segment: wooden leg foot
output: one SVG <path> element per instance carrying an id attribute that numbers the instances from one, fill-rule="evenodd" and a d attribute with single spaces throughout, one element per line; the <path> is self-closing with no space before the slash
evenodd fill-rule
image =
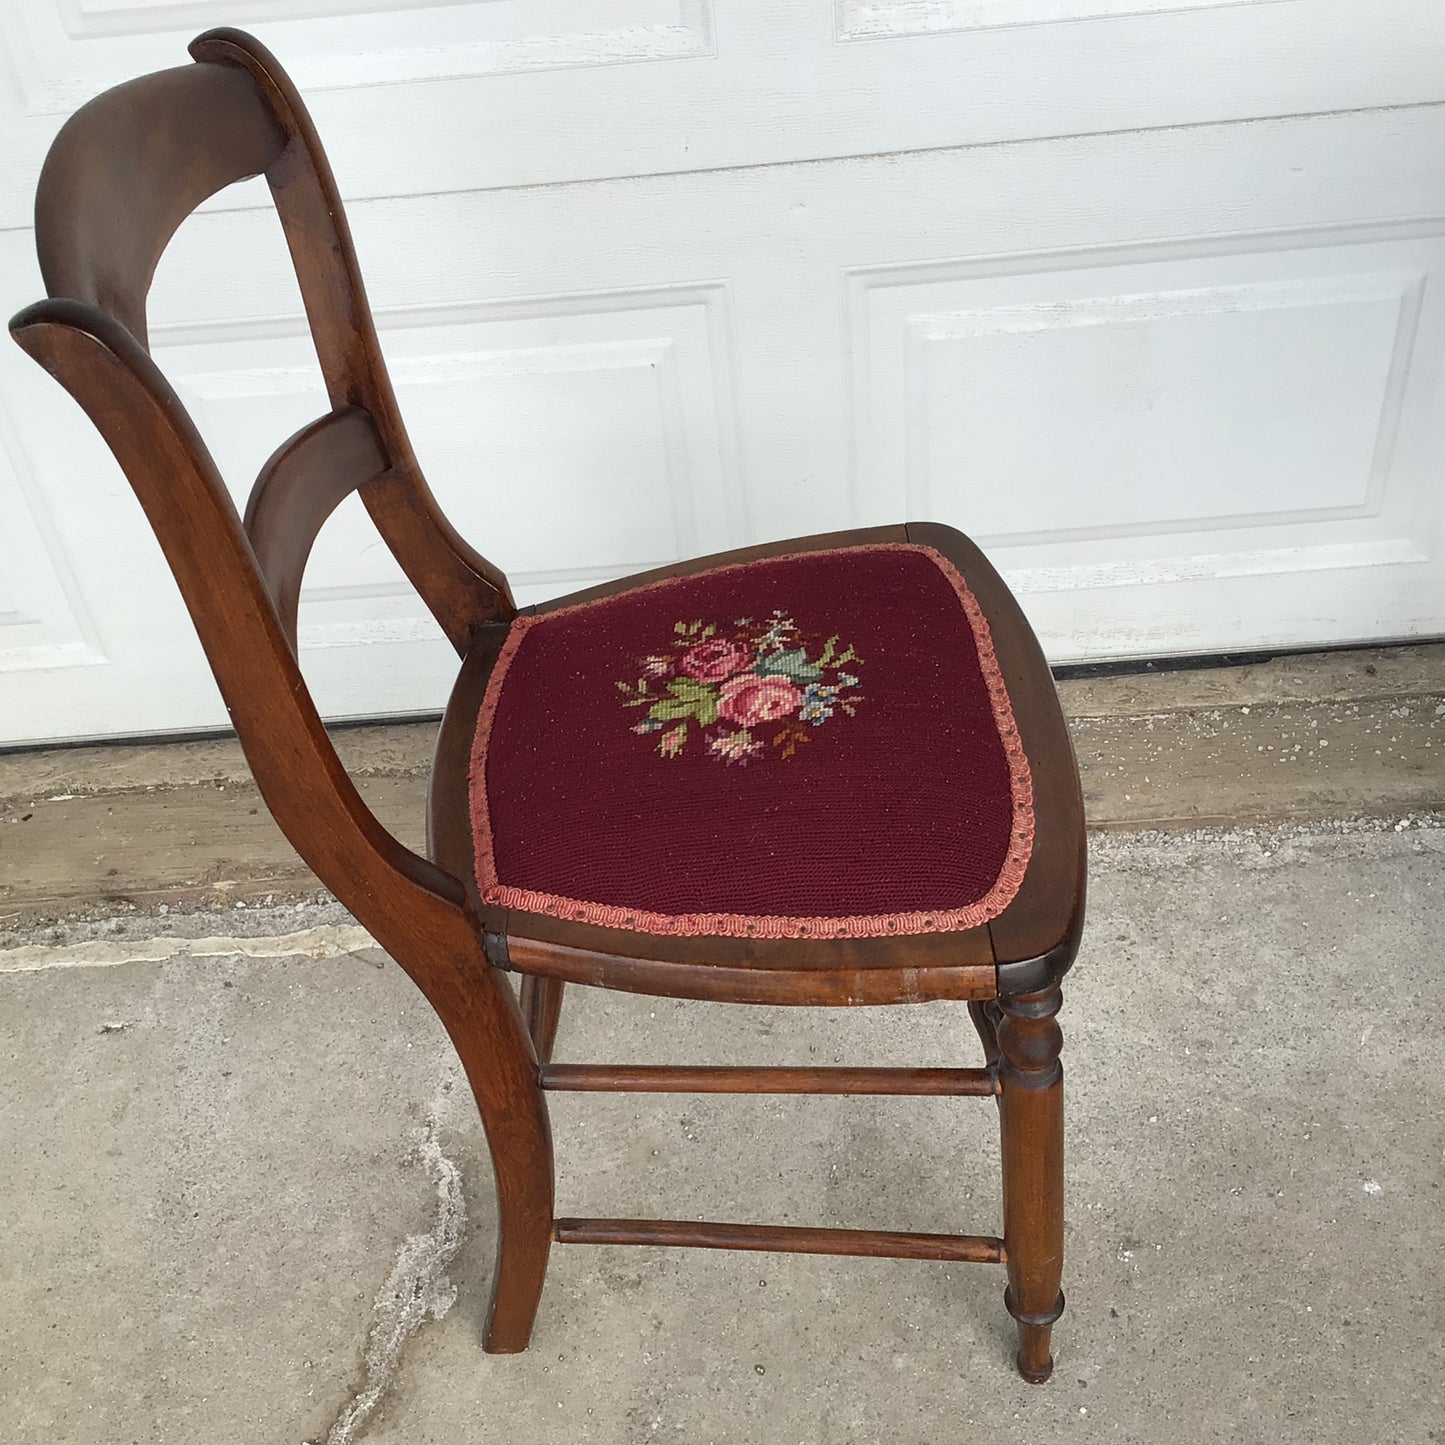
<path id="1" fill-rule="evenodd" d="M 1052 1325 L 1062 1315 L 1064 1308 L 1064 1295 L 1059 1293 L 1055 1307 L 1044 1316 L 1025 1316 L 1017 1309 L 1011 1287 L 1005 1291 L 1005 1306 L 1016 1321 L 1020 1343 L 1016 1358 L 1018 1372 L 1028 1383 L 1042 1384 L 1052 1375 L 1054 1362 L 1050 1350 Z"/>
<path id="2" fill-rule="evenodd" d="M 1034 1384 L 1044 1384 L 1051 1376 L 1054 1364 L 1052 1356 L 1049 1352 L 1049 1330 L 1045 1329 L 1035 1332 L 1034 1327 L 1024 1326 L 1019 1330 L 1022 1341 L 1016 1359 L 1018 1371 L 1025 1381 Z M 1035 1333 L 1042 1337 L 1036 1341 L 1030 1337 Z"/>
<path id="3" fill-rule="evenodd" d="M 501 1354 L 519 1353 L 527 1348 L 540 1299 L 551 1241 L 552 1218 L 549 1204 L 545 1212 L 501 1220 L 491 1296 L 483 1339 L 483 1348 L 488 1353 Z"/>

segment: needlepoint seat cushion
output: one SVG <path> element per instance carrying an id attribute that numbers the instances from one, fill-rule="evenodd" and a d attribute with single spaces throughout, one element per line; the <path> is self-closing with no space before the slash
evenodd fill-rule
<path id="1" fill-rule="evenodd" d="M 1023 881 L 1034 836 L 1030 772 L 984 614 L 957 569 L 935 549 L 899 542 L 795 553 L 652 583 L 583 604 L 516 618 L 494 667 L 478 717 L 471 759 L 470 796 L 478 887 L 483 902 L 642 933 L 773 937 L 876 936 L 972 928 L 1002 913 Z"/>

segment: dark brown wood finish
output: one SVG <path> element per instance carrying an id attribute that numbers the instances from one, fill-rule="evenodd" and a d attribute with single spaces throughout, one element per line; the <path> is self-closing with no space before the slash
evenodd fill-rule
<path id="1" fill-rule="evenodd" d="M 179 224 L 203 201 L 230 184 L 266 171 L 281 155 L 287 140 L 275 117 L 258 104 L 254 85 L 240 72 L 226 67 L 189 65 L 143 77 L 102 93 L 62 127 L 50 150 L 37 187 L 35 214 L 38 259 L 48 295 L 86 302 L 117 319 L 143 347 L 147 345 L 145 299 L 159 259 Z"/>
<path id="2" fill-rule="evenodd" d="M 1020 1373 L 1030 1382 L 1041 1383 L 1051 1374 L 1050 1334 L 1065 1305 L 1060 1287 L 1063 1259 L 1063 1073 L 1060 1055 L 1062 1036 L 1056 1018 L 1062 1000 L 1057 986 L 1039 993 L 1002 998 L 999 1030 L 1005 1240 L 1008 1262 L 1007 1308 L 1018 1323 L 1020 1343 L 1017 1362 Z"/>
<path id="3" fill-rule="evenodd" d="M 984 1050 L 986 1062 L 991 1067 L 996 1064 L 999 1056 L 998 1039 L 997 1035 L 999 1014 L 996 1000 L 970 1001 L 968 1005 L 969 1013 Z"/>
<path id="4" fill-rule="evenodd" d="M 468 648 L 474 626 L 514 615 L 515 608 L 505 575 L 471 548 L 441 513 L 415 458 L 383 359 L 341 197 L 309 113 L 286 72 L 264 47 L 243 32 L 220 28 L 199 36 L 189 48 L 194 59 L 220 69 L 243 67 L 287 136 L 287 144 L 266 172 L 300 286 L 318 356 L 333 407 L 360 406 L 371 415 L 389 459 L 389 472 L 360 493 L 387 545 L 460 654 Z"/>
<path id="5" fill-rule="evenodd" d="M 1001 1089 L 994 1069 L 909 1068 L 690 1066 L 546 1064 L 539 1070 L 543 1090 L 591 1092 L 649 1092 L 777 1094 L 953 1096 L 992 1097 Z"/>
<path id="6" fill-rule="evenodd" d="M 1019 1370 L 1031 1380 L 1048 1373 L 1050 1328 L 1061 1306 L 1062 1096 L 1056 985 L 1075 954 L 1084 911 L 1083 818 L 1072 754 L 1048 670 L 1026 621 L 996 573 L 964 536 L 933 523 L 826 534 L 702 557 L 554 601 L 548 610 L 721 564 L 821 548 L 907 539 L 937 547 L 963 572 L 988 617 L 1033 770 L 1037 829 L 1033 859 L 1018 898 L 987 928 L 874 939 L 662 938 L 484 906 L 474 882 L 467 777 L 473 729 L 490 672 L 516 612 L 505 577 L 458 536 L 438 509 L 415 460 L 386 371 L 338 192 L 307 112 L 290 80 L 267 50 L 239 31 L 218 30 L 193 42 L 194 65 L 147 76 L 99 96 L 61 129 L 37 188 L 37 246 L 49 296 L 12 320 L 14 338 L 76 398 L 111 447 L 151 521 L 186 602 L 267 806 L 306 861 L 417 983 L 452 1037 L 476 1098 L 495 1164 L 499 1204 L 497 1259 L 484 1346 L 499 1353 L 527 1346 L 553 1239 L 1008 1262 L 1008 1306 L 1020 1326 Z M 1005 1239 L 647 1220 L 555 1220 L 548 1089 L 995 1095 L 1001 1105 Z M 267 176 L 298 277 L 333 409 L 281 445 L 260 473 L 242 521 L 195 426 L 147 351 L 145 299 L 157 261 L 180 221 L 217 189 L 254 173 Z M 383 536 L 464 661 L 438 739 L 429 804 L 429 859 L 410 852 L 378 824 L 342 768 L 304 684 L 295 655 L 297 607 L 306 560 L 323 522 L 352 490 L 359 493 Z M 986 1054 L 986 1069 L 739 1068 L 550 1064 L 567 982 L 713 1001 L 841 1006 L 967 999 Z"/>
<path id="7" fill-rule="evenodd" d="M 995 649 L 1007 682 L 1019 732 L 1029 759 L 1034 788 L 1035 830 L 1033 850 L 1024 883 L 1010 906 L 988 925 L 1002 992 L 1022 992 L 1058 982 L 1074 959 L 1083 925 L 1087 860 L 1081 786 L 1070 737 L 1047 661 L 1020 607 L 987 559 L 969 539 L 952 528 L 933 523 L 909 523 L 908 540 L 936 548 L 964 574 L 988 616 Z"/>
<path id="8" fill-rule="evenodd" d="M 525 1347 L 546 1267 L 553 1193 L 550 1135 L 532 1049 L 511 988 L 487 960 L 462 887 L 436 866 L 409 851 L 379 825 L 343 769 L 310 700 L 287 636 L 226 488 L 184 410 L 142 347 L 118 320 L 80 301 L 56 298 L 23 311 L 11 325 L 18 342 L 76 397 L 109 443 L 151 521 L 194 621 L 258 785 L 274 817 L 320 878 L 412 976 L 448 1030 L 468 1075 L 494 1149 L 502 1220 L 489 1340 L 501 1352 Z"/>
<path id="9" fill-rule="evenodd" d="M 922 1234 L 895 1232 L 661 1220 L 577 1219 L 558 1219 L 553 1236 L 560 1243 L 668 1246 L 774 1252 L 827 1254 L 840 1256 L 902 1258 L 997 1264 L 1004 1258 L 1004 1242 L 991 1236 Z"/>
<path id="10" fill-rule="evenodd" d="M 562 980 L 528 975 L 521 980 L 520 997 L 521 1005 L 538 1059 L 544 1065 L 551 1059 L 562 1006 L 565 984 Z"/>
<path id="11" fill-rule="evenodd" d="M 364 484 L 387 473 L 387 455 L 369 413 L 360 407 L 345 407 L 307 425 L 290 438 L 265 463 L 251 492 L 243 524 L 294 652 L 300 591 L 306 562 L 323 525 L 343 499 Z"/>
<path id="12" fill-rule="evenodd" d="M 891 967 L 871 949 L 869 966 L 848 967 L 828 962 L 825 944 L 834 943 L 846 957 L 848 941 L 862 943 L 874 940 L 818 940 L 816 949 L 806 947 L 810 940 L 797 940 L 798 968 L 788 968 L 762 961 L 787 956 L 786 940 L 770 940 L 745 962 L 736 961 L 738 939 L 675 939 L 650 936 L 636 946 L 637 952 L 661 952 L 675 942 L 717 947 L 684 950 L 685 961 L 633 957 L 574 948 L 551 940 L 572 930 L 565 921 L 508 913 L 508 925 L 547 937 L 490 934 L 492 962 L 512 971 L 623 991 L 727 1002 L 806 1006 L 856 1006 L 989 998 L 996 993 L 996 972 L 989 963 Z M 707 953 L 734 957 L 722 963 L 707 962 Z"/>
<path id="13" fill-rule="evenodd" d="M 51 298 L 24 310 L 10 323 L 14 338 L 78 400 L 112 449 L 151 522 L 186 602 L 266 804 L 319 877 L 410 973 L 446 1025 L 464 1064 L 496 1156 L 501 1223 L 488 1342 L 497 1351 L 522 1349 L 530 1332 L 549 1250 L 553 1187 L 547 1115 L 530 1042 L 509 984 L 488 962 L 461 884 L 390 837 L 362 802 L 327 738 L 298 668 L 282 621 L 240 519 L 201 437 L 145 348 L 144 296 L 164 244 L 188 211 L 225 183 L 282 166 L 279 189 L 294 181 L 298 140 L 295 114 L 270 111 L 253 77 L 231 64 L 210 63 L 143 78 L 97 98 L 66 123 L 47 161 L 37 192 L 37 246 Z M 249 57 L 246 69 L 280 69 L 259 44 L 237 32 L 215 32 L 195 44 Z M 348 309 L 329 324 L 343 332 L 365 295 L 334 284 L 320 303 L 307 296 L 313 320 L 327 306 Z M 310 270 L 319 275 L 335 265 L 337 238 L 297 240 L 293 248 L 311 249 Z M 430 546 L 436 576 L 450 578 L 458 566 L 439 520 Z M 417 516 L 440 515 L 427 493 L 408 502 Z M 383 366 L 374 347 L 351 363 L 360 369 Z M 476 606 L 497 609 L 499 592 L 475 590 Z M 328 173 L 311 177 L 312 190 L 335 192 Z M 306 166 L 325 168 L 319 150 L 306 152 Z M 469 626 L 455 640 L 470 646 Z"/>

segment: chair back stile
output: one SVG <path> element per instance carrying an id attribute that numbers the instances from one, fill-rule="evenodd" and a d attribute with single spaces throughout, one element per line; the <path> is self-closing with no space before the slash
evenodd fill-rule
<path id="1" fill-rule="evenodd" d="M 367 873 L 386 871 L 396 887 L 460 907 L 462 893 L 455 881 L 396 842 L 367 809 L 324 730 L 267 586 L 220 474 L 176 395 L 137 340 L 114 318 L 82 302 L 59 298 L 28 309 L 12 326 L 17 340 L 84 408 L 123 468 L 155 532 L 187 605 L 261 793 L 282 828 L 321 879 L 372 930 L 390 931 Z"/>
<path id="2" fill-rule="evenodd" d="M 499 1204 L 510 1244 L 494 1278 L 495 1319 L 489 1338 L 512 1339 L 530 1320 L 550 1244 L 552 1202 L 550 1133 L 535 1051 L 512 986 L 485 952 L 481 927 L 461 881 L 398 842 L 368 809 L 329 740 L 299 668 L 295 650 L 296 606 L 307 554 L 326 516 L 352 491 L 359 492 L 385 541 L 459 653 L 476 661 L 516 613 L 504 576 L 462 542 L 442 516 L 417 466 L 392 394 L 333 178 L 304 108 L 281 68 L 259 42 L 237 31 L 219 29 L 192 43 L 193 66 L 149 76 L 101 95 L 69 120 L 47 158 L 37 197 L 37 244 L 49 298 L 23 310 L 10 323 L 16 341 L 72 394 L 106 440 L 147 514 L 191 614 L 263 799 L 305 862 L 418 985 L 453 1042 L 490 1137 L 512 1139 L 513 1156 L 499 1175 Z M 260 173 L 267 176 L 298 275 L 332 410 L 285 441 L 261 470 L 243 521 L 194 422 L 148 352 L 144 301 L 159 258 L 175 229 L 198 204 L 229 183 Z"/>
<path id="3" fill-rule="evenodd" d="M 14 337 L 84 408 L 124 469 L 179 584 L 266 806 L 312 870 L 410 976 L 432 1006 L 455 1046 L 490 1134 L 504 1118 L 525 1120 L 527 1166 L 535 1172 L 550 1154 L 550 1136 L 534 1051 L 512 987 L 486 956 L 475 916 L 461 883 L 396 840 L 367 808 L 321 724 L 278 610 L 229 493 L 188 414 L 144 348 L 120 321 L 91 303 L 60 297 L 30 307 L 11 322 Z M 526 1194 L 525 1205 L 551 1213 L 550 1188 L 543 1183 Z M 524 1258 L 524 1273 L 539 1273 L 537 1262 Z"/>

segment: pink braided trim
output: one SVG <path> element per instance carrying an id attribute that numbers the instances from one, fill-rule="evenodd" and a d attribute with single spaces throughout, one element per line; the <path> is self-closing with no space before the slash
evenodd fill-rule
<path id="1" fill-rule="evenodd" d="M 940 569 L 959 599 L 973 633 L 981 669 L 1008 766 L 1012 806 L 1011 842 L 995 883 L 982 898 L 962 908 L 874 915 L 795 917 L 718 913 L 672 915 L 592 902 L 502 884 L 497 876 L 485 777 L 485 759 L 501 691 L 511 665 L 532 626 L 612 599 L 603 598 L 546 613 L 516 617 L 491 673 L 479 713 L 469 769 L 469 785 L 478 887 L 484 903 L 602 926 L 660 935 L 780 938 L 821 937 L 872 937 L 970 929 L 997 917 L 1013 900 L 1024 880 L 1033 845 L 1035 824 L 1031 773 L 985 615 L 958 569 L 933 547 L 903 542 L 789 554 L 765 561 L 883 551 L 922 553 Z M 758 566 L 758 562 L 731 564 L 690 576 L 711 576 Z M 670 586 L 682 579 L 668 578 L 631 590 L 635 593 Z"/>

